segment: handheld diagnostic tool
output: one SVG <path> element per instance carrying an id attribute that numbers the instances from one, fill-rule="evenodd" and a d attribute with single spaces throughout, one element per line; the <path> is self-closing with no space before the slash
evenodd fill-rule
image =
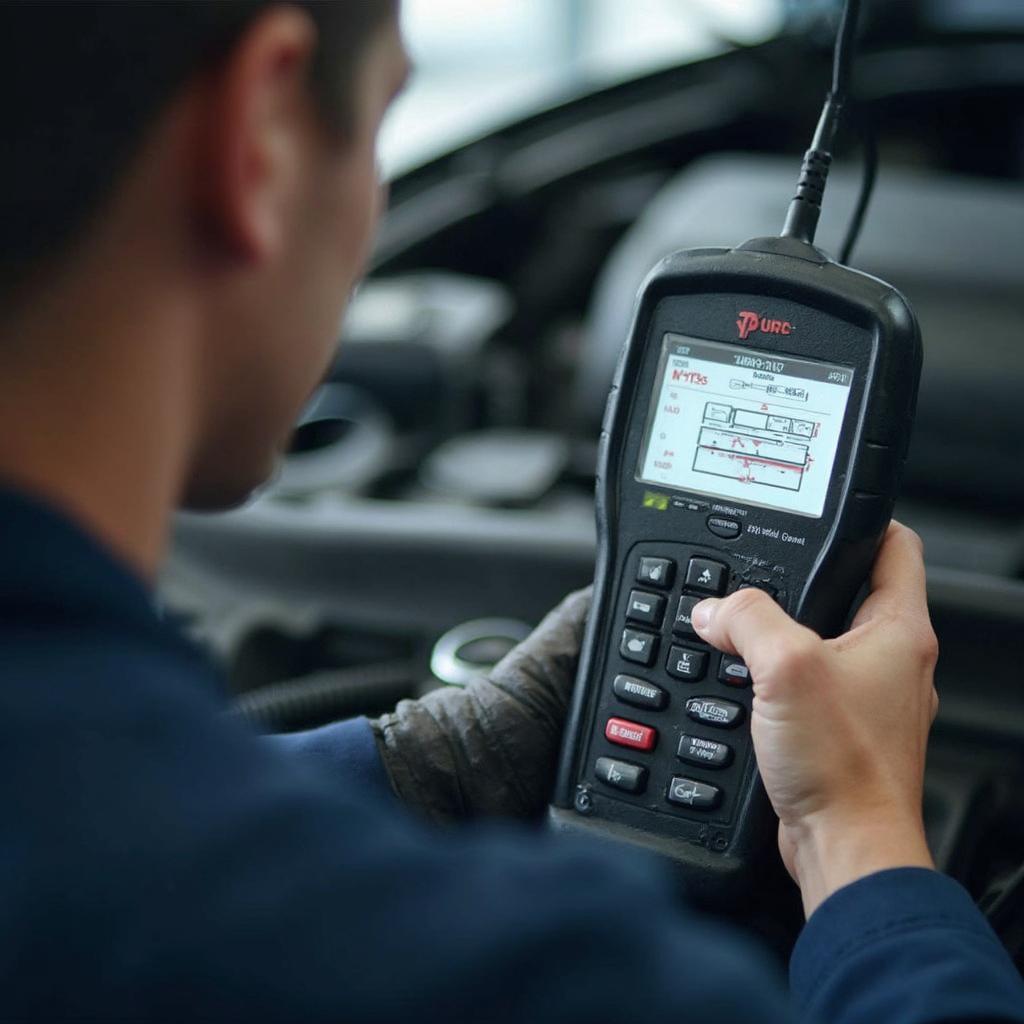
<path id="1" fill-rule="evenodd" d="M 921 365 L 921 344 L 916 322 L 904 298 L 885 282 L 834 262 L 812 244 L 844 90 L 857 5 L 847 2 L 837 44 L 834 80 L 781 237 L 751 240 L 735 248 L 677 252 L 655 268 L 641 290 L 632 330 L 615 373 L 601 434 L 597 488 L 598 552 L 594 594 L 551 814 L 555 827 L 616 837 L 664 852 L 711 883 L 729 883 L 775 833 L 754 758 L 749 729 L 752 689 L 745 663 L 702 644 L 691 625 L 690 612 L 699 600 L 752 586 L 768 592 L 790 615 L 828 637 L 841 631 L 889 522 L 908 444 Z"/>

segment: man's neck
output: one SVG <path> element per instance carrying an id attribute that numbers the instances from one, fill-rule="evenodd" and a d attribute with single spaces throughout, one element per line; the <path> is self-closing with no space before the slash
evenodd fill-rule
<path id="1" fill-rule="evenodd" d="M 0 413 L 0 478 L 46 500 L 68 514 L 146 578 L 152 581 L 162 560 L 172 511 L 178 499 L 190 442 L 192 389 L 187 312 L 142 291 L 126 275 L 92 274 L 32 304 L 0 335 L 0 363 L 5 381 Z"/>

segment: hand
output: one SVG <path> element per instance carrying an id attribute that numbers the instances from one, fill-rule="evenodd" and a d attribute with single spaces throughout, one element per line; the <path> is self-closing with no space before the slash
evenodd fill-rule
<path id="1" fill-rule="evenodd" d="M 752 736 L 760 772 L 779 821 L 779 848 L 787 868 L 800 887 L 807 916 L 832 892 L 860 877 L 888 867 L 933 865 L 924 837 L 922 797 L 926 742 L 938 706 L 933 680 L 938 645 L 928 617 L 921 541 L 912 531 L 894 522 L 885 536 L 872 575 L 870 595 L 858 612 L 848 633 L 827 642 L 789 618 L 766 594 L 749 588 L 721 600 L 705 600 L 694 609 L 693 623 L 703 639 L 720 649 L 744 657 L 753 681 Z"/>
<path id="2" fill-rule="evenodd" d="M 394 790 L 406 803 L 437 822 L 486 815 L 529 817 L 541 813 L 551 796 L 557 759 L 591 595 L 590 588 L 568 596 L 525 641 L 514 648 L 489 674 L 461 687 L 442 687 L 420 699 L 401 701 L 394 712 L 370 723 Z"/>

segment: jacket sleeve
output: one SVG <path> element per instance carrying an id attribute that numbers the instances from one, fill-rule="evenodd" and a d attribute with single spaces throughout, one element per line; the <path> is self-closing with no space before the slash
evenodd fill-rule
<path id="1" fill-rule="evenodd" d="M 363 716 L 308 730 L 265 737 L 267 742 L 289 757 L 313 766 L 357 790 L 392 795 L 392 790 L 369 721 Z"/>
<path id="2" fill-rule="evenodd" d="M 808 1018 L 837 1024 L 878 1024 L 885 1021 L 899 1021 L 903 1024 L 938 1024 L 942 1022 L 1024 1022 L 1024 981 L 967 892 L 955 881 L 937 872 L 916 868 L 904 868 L 876 873 L 843 888 L 826 900 L 810 918 L 794 950 L 790 967 L 792 993 Z"/>

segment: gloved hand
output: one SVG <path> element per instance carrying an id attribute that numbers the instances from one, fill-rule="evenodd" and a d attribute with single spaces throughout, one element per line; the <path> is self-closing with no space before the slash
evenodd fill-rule
<path id="1" fill-rule="evenodd" d="M 530 636 L 510 652 L 489 674 L 463 687 L 443 687 L 417 700 L 402 700 L 394 711 L 371 722 L 383 762 L 395 791 L 406 804 L 437 822 L 486 816 L 529 817 L 540 814 L 551 796 L 558 753 L 591 596 L 591 588 L 572 594 L 553 610 Z"/>

